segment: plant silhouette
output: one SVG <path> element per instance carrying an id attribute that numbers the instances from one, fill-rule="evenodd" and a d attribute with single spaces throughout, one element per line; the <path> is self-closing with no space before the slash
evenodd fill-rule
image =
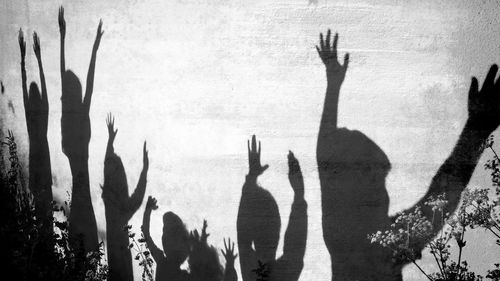
<path id="1" fill-rule="evenodd" d="M 126 173 L 121 158 L 114 151 L 113 143 L 118 130 L 114 130 L 114 117 L 109 113 L 107 120 L 108 136 L 108 140 L 104 164 L 104 183 L 102 187 L 102 196 L 105 208 L 107 245 L 109 276 L 110 281 L 127 280 L 132 281 L 133 277 L 132 260 L 129 248 L 129 239 L 126 229 L 128 222 L 141 205 L 146 191 L 147 175 L 149 164 L 148 154 L 145 141 L 143 148 L 143 166 L 137 186 L 130 197 L 129 194 Z"/>
<path id="2" fill-rule="evenodd" d="M 295 194 L 290 215 L 288 227 L 285 234 L 284 241 L 283 255 L 277 259 L 276 255 L 279 239 L 281 223 L 278 207 L 275 200 L 271 194 L 257 184 L 257 177 L 267 169 L 268 165 L 262 166 L 260 160 L 261 148 L 260 141 L 258 146 L 254 135 L 250 144 L 248 142 L 249 171 L 242 189 L 237 221 L 238 244 L 242 277 L 243 281 L 255 280 L 256 276 L 254 270 L 258 268 L 260 264 L 264 264 L 268 267 L 269 275 L 269 280 L 298 280 L 303 267 L 303 259 L 305 252 L 307 236 L 307 204 L 304 198 L 304 185 L 299 163 L 291 151 L 288 155 L 289 180 Z"/>
<path id="3" fill-rule="evenodd" d="M 337 60 L 337 45 L 338 37 L 336 33 L 331 43 L 331 33 L 329 29 L 325 41 L 320 33 L 320 46 L 316 47 L 319 55 L 326 67 L 327 87 L 317 144 L 317 159 L 321 188 L 323 237 L 331 256 L 332 280 L 402 280 L 401 270 L 403 265 L 393 261 L 391 251 L 373 244 L 367 239 L 367 235 L 388 227 L 396 218 L 388 216 L 389 199 L 384 182 L 391 166 L 388 158 L 379 146 L 362 133 L 337 126 L 339 94 L 349 63 L 349 55 L 346 53 L 343 66 Z M 443 212 L 452 213 L 458 205 L 461 193 L 466 187 L 482 153 L 482 145 L 486 139 L 500 123 L 500 82 L 495 80 L 497 66 L 493 64 L 479 92 L 477 79 L 473 78 L 469 94 L 468 119 L 458 140 L 451 154 L 436 173 L 426 194 L 408 212 L 419 206 L 431 221 L 432 208 L 422 203 L 445 192 L 445 199 L 449 202 Z M 420 253 L 429 240 L 424 240 L 413 243 L 414 251 Z M 433 229 L 435 235 L 442 227 L 441 220 L 435 220 Z"/>
<path id="4" fill-rule="evenodd" d="M 95 40 L 92 51 L 91 59 L 87 76 L 85 95 L 82 102 L 82 88 L 79 79 L 71 70 L 67 70 L 65 66 L 65 48 L 66 24 L 64 16 L 64 9 L 60 6 L 58 19 L 61 39 L 60 44 L 60 66 L 62 85 L 62 94 L 61 98 L 62 108 L 61 124 L 62 142 L 62 150 L 69 160 L 73 181 L 71 203 L 71 212 L 69 218 L 69 228 L 70 242 L 74 248 L 80 248 L 83 242 L 84 252 L 89 252 L 98 248 L 97 228 L 96 221 L 92 205 L 89 182 L 88 161 L 88 146 L 91 135 L 89 112 L 93 90 L 94 76 L 97 52 L 103 32 L 102 29 L 102 21 L 99 23 Z"/>

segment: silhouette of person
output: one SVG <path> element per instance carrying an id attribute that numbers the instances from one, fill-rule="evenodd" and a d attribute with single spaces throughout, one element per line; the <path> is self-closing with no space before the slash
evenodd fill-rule
<path id="1" fill-rule="evenodd" d="M 102 19 L 99 23 L 93 49 L 89 68 L 87 76 L 85 96 L 82 103 L 82 88 L 78 77 L 70 70 L 66 70 L 65 65 L 65 51 L 64 46 L 66 31 L 66 25 L 64 17 L 64 9 L 60 6 L 59 13 L 59 26 L 61 38 L 60 56 L 60 65 L 62 85 L 62 94 L 61 98 L 62 106 L 61 126 L 62 140 L 62 150 L 69 160 L 73 181 L 71 205 L 71 212 L 69 218 L 69 238 L 71 245 L 75 248 L 80 248 L 82 242 L 84 253 L 98 248 L 97 227 L 95 217 L 92 205 L 89 184 L 88 161 L 88 145 L 91 137 L 89 113 L 93 87 L 97 51 L 103 34 L 102 27 Z"/>
<path id="2" fill-rule="evenodd" d="M 18 37 L 21 53 L 21 66 L 23 97 L 26 121 L 29 139 L 29 187 L 33 195 L 35 206 L 35 213 L 39 224 L 37 242 L 35 246 L 34 258 L 36 266 L 32 267 L 35 272 L 43 269 L 35 267 L 45 267 L 49 265 L 50 255 L 54 250 L 53 230 L 52 193 L 52 180 L 50 155 L 47 138 L 48 120 L 48 113 L 49 109 L 46 85 L 41 56 L 40 40 L 36 32 L 33 33 L 33 49 L 36 56 L 39 68 L 41 87 L 41 94 L 36 83 L 32 82 L 28 91 L 25 64 L 26 44 L 22 29 L 20 29 Z"/>
<path id="3" fill-rule="evenodd" d="M 402 280 L 401 270 L 404 264 L 395 261 L 390 250 L 370 243 L 366 235 L 388 227 L 396 218 L 388 216 L 389 198 L 385 186 L 385 179 L 391 167 L 389 160 L 380 147 L 362 133 L 337 126 L 339 93 L 349 62 L 349 55 L 346 53 L 343 66 L 337 60 L 337 48 L 338 34 L 334 36 L 333 43 L 330 42 L 331 32 L 328 31 L 325 41 L 320 33 L 320 46 L 316 47 L 319 55 L 326 67 L 327 87 L 317 144 L 317 159 L 322 195 L 322 220 L 324 241 L 331 256 L 332 280 Z M 469 116 L 454 150 L 435 175 L 427 192 L 420 201 L 406 212 L 410 212 L 419 206 L 427 218 L 432 221 L 432 208 L 422 203 L 428 199 L 444 193 L 448 203 L 443 212 L 452 213 L 458 205 L 461 193 L 466 187 L 482 152 L 482 144 L 500 123 L 500 82 L 494 80 L 498 67 L 493 64 L 482 88 L 479 92 L 477 79 L 473 78 L 469 96 Z M 429 241 L 418 241 L 413 247 L 415 252 L 420 253 Z M 435 220 L 433 230 L 436 234 L 443 226 L 440 220 Z"/>
<path id="4" fill-rule="evenodd" d="M 190 250 L 188 262 L 190 271 L 189 277 L 191 281 L 219 281 L 223 280 L 223 270 L 219 261 L 218 253 L 217 249 L 207 244 L 207 239 L 209 235 L 206 231 L 207 227 L 207 223 L 204 219 L 201 235 L 200 236 L 197 229 L 190 233 Z"/>
<path id="5" fill-rule="evenodd" d="M 177 215 L 172 212 L 166 212 L 163 217 L 163 232 L 162 241 L 164 252 L 158 248 L 152 239 L 149 231 L 151 211 L 158 208 L 156 199 L 150 196 L 149 195 L 146 205 L 143 220 L 142 230 L 149 250 L 156 264 L 156 275 L 155 280 L 160 280 L 181 281 L 188 280 L 189 276 L 188 272 L 180 268 L 181 264 L 185 261 L 189 254 L 190 248 L 189 234 L 182 220 Z"/>
<path id="6" fill-rule="evenodd" d="M 295 194 L 287 230 L 284 239 L 283 255 L 276 260 L 276 253 L 279 240 L 281 222 L 278 207 L 272 195 L 257 184 L 257 177 L 267 169 L 268 165 L 262 166 L 260 160 L 261 145 L 257 146 L 256 139 L 253 135 L 251 147 L 248 142 L 249 171 L 242 189 L 237 221 L 238 244 L 242 277 L 243 281 L 250 281 L 256 278 L 254 270 L 258 268 L 260 262 L 266 264 L 269 270 L 269 280 L 298 280 L 303 267 L 303 259 L 305 251 L 307 236 L 307 204 L 304 198 L 304 187 L 302 175 L 298 161 L 291 151 L 288 155 L 289 173 L 289 179 Z"/>
<path id="7" fill-rule="evenodd" d="M 142 203 L 145 194 L 149 164 L 148 154 L 145 141 L 143 148 L 143 168 L 136 188 L 132 195 L 129 197 L 127 179 L 123 164 L 119 156 L 114 152 L 113 143 L 118 130 L 114 130 L 114 118 L 110 113 L 107 119 L 108 135 L 109 135 L 104 163 L 104 183 L 102 187 L 102 196 L 105 207 L 108 262 L 109 272 L 108 280 L 113 281 L 133 281 L 132 258 L 128 247 L 129 243 L 128 234 L 124 229 L 133 215 L 138 209 Z"/>

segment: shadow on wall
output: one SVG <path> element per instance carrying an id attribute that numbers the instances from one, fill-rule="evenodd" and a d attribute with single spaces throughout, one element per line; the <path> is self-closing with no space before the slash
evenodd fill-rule
<path id="1" fill-rule="evenodd" d="M 59 15 L 59 26 L 61 39 L 60 44 L 60 66 L 62 85 L 62 94 L 61 98 L 62 110 L 61 123 L 62 145 L 62 150 L 69 160 L 73 181 L 71 203 L 71 211 L 69 219 L 69 229 L 70 241 L 73 248 L 77 249 L 83 247 L 84 254 L 97 249 L 98 249 L 97 226 L 90 195 L 88 164 L 88 146 L 91 136 L 89 112 L 93 90 L 94 76 L 97 52 L 103 32 L 102 29 L 102 21 L 99 23 L 91 57 L 87 78 L 85 95 L 82 102 L 82 87 L 78 78 L 71 70 L 67 70 L 65 66 L 65 46 L 66 24 L 64 17 L 64 9 L 60 6 Z"/>
<path id="2" fill-rule="evenodd" d="M 338 37 L 336 33 L 331 43 L 331 31 L 328 31 L 325 41 L 320 33 L 320 46 L 315 47 L 326 68 L 327 80 L 327 88 L 317 144 L 317 161 L 321 186 L 323 237 L 331 256 L 332 266 L 332 280 L 402 280 L 401 269 L 404 264 L 393 260 L 392 251 L 369 242 L 367 235 L 386 228 L 396 219 L 388 216 L 389 200 L 385 185 L 385 180 L 391 166 L 387 157 L 380 147 L 361 132 L 337 127 L 339 92 L 348 67 L 349 55 L 345 54 L 343 66 L 337 61 L 337 45 Z M 469 96 L 469 118 L 452 153 L 439 169 L 425 195 L 416 205 L 405 212 L 410 212 L 419 206 L 425 216 L 432 222 L 432 208 L 422 203 L 445 192 L 448 203 L 443 212 L 452 213 L 458 205 L 461 193 L 467 185 L 482 152 L 482 145 L 490 133 L 494 131 L 500 122 L 500 81 L 494 82 L 497 68 L 495 64 L 490 70 L 481 90 L 479 92 L 477 79 L 473 79 Z M 414 241 L 411 247 L 419 254 L 430 240 Z M 435 235 L 443 226 L 439 220 L 434 220 L 433 230 Z"/>
<path id="3" fill-rule="evenodd" d="M 291 151 L 288 156 L 289 174 L 289 180 L 295 195 L 289 220 L 289 224 L 285 234 L 284 241 L 283 255 L 276 260 L 276 253 L 279 241 L 281 223 L 279 210 L 275 200 L 271 194 L 257 184 L 257 177 L 267 169 L 268 165 L 262 166 L 260 161 L 261 145 L 257 145 L 255 136 L 253 136 L 251 146 L 248 142 L 249 171 L 242 190 L 237 220 L 238 245 L 240 256 L 240 264 L 243 281 L 251 281 L 256 280 L 259 268 L 265 265 L 270 280 L 298 280 L 302 271 L 307 237 L 307 204 L 304 198 L 304 183 L 299 163 Z"/>
<path id="4" fill-rule="evenodd" d="M 108 140 L 104 163 L 104 183 L 102 187 L 102 196 L 105 208 L 107 245 L 109 273 L 108 279 L 111 281 L 119 281 L 117 280 L 129 281 L 133 281 L 133 268 L 131 255 L 129 247 L 129 239 L 128 234 L 125 228 L 128 224 L 128 222 L 141 205 L 146 191 L 147 175 L 149 164 L 148 154 L 145 141 L 143 148 L 143 168 L 136 188 L 131 196 L 129 197 L 127 179 L 124 167 L 120 157 L 114 151 L 113 143 L 118 130 L 114 130 L 114 119 L 111 114 L 107 117 Z"/>
<path id="5" fill-rule="evenodd" d="M 234 267 L 234 261 L 237 255 L 234 254 L 234 243 L 225 243 L 225 251 L 222 252 L 226 260 L 226 267 L 224 271 L 220 264 L 216 248 L 208 244 L 207 239 L 209 235 L 206 231 L 208 222 L 204 221 L 201 234 L 196 230 L 189 233 L 181 218 L 172 212 L 166 212 L 163 216 L 163 228 L 162 243 L 163 251 L 157 247 L 150 234 L 150 220 L 151 212 L 158 208 L 156 198 L 149 196 L 144 213 L 142 229 L 148 248 L 156 264 L 156 280 L 173 280 L 220 281 L 237 281 L 237 276 Z M 190 271 L 182 270 L 181 266 L 187 258 Z"/>

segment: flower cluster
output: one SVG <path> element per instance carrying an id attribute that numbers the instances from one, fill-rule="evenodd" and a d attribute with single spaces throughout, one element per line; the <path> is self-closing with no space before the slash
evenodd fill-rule
<path id="1" fill-rule="evenodd" d="M 430 276 L 433 280 L 438 281 L 452 280 L 467 281 L 480 281 L 484 279 L 481 275 L 477 275 L 473 272 L 469 271 L 468 262 L 464 261 L 460 264 L 456 263 L 457 262 L 452 262 L 448 265 L 440 272 L 431 274 Z"/>
<path id="2" fill-rule="evenodd" d="M 446 197 L 444 193 L 436 196 L 431 196 L 425 203 L 424 201 L 424 205 L 430 206 L 433 212 L 437 212 L 438 211 L 443 212 L 444 208 L 448 203 L 449 202 L 445 199 Z"/>
<path id="3" fill-rule="evenodd" d="M 372 244 L 373 243 L 377 243 L 384 247 L 391 249 L 393 252 L 395 260 L 404 261 L 406 260 L 413 261 L 420 258 L 420 253 L 414 249 L 420 242 L 429 239 L 432 234 L 432 224 L 422 213 L 421 208 L 417 207 L 411 212 L 402 212 L 398 213 L 394 222 L 390 227 L 390 228 L 384 231 L 378 231 L 375 233 L 368 236 Z"/>
<path id="4" fill-rule="evenodd" d="M 499 210 L 500 206 L 497 197 L 496 201 L 489 198 L 489 189 L 475 189 L 473 190 L 466 190 L 463 195 L 463 202 L 461 207 L 458 212 L 463 215 L 464 225 L 470 226 L 472 228 L 481 227 L 500 231 L 498 228 L 499 218 Z"/>

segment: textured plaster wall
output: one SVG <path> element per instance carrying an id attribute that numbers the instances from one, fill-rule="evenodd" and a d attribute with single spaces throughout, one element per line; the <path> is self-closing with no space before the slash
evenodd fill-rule
<path id="1" fill-rule="evenodd" d="M 161 213 L 170 210 L 177 212 L 190 228 L 200 227 L 204 218 L 208 220 L 211 243 L 221 248 L 223 236 L 236 239 L 236 217 L 241 189 L 247 169 L 246 139 L 254 133 L 263 141 L 262 161 L 271 166 L 259 181 L 275 195 L 280 208 L 284 234 L 293 194 L 287 178 L 286 152 L 291 148 L 300 161 L 305 178 L 307 200 L 309 204 L 309 234 L 302 280 L 330 280 L 329 256 L 322 239 L 319 184 L 315 161 L 315 145 L 326 82 L 323 66 L 314 48 L 319 34 L 329 28 L 340 33 L 339 53 L 351 53 L 351 61 L 341 94 L 339 123 L 343 126 L 363 131 L 382 147 L 391 160 L 393 168 L 387 180 L 392 214 L 413 204 L 423 195 L 433 175 L 451 150 L 466 119 L 466 100 L 471 75 L 477 75 L 481 82 L 490 64 L 500 61 L 500 36 L 498 32 L 500 5 L 497 1 L 410 1 L 376 0 L 216 1 L 191 0 L 177 1 L 144 0 L 116 1 L 17 1 L 1 0 L 0 5 L 0 79 L 6 85 L 1 104 L 3 129 L 13 129 L 22 147 L 27 148 L 27 136 L 23 112 L 17 31 L 22 26 L 31 48 L 31 34 L 35 29 L 40 37 L 50 105 L 49 136 L 55 198 L 65 200 L 71 184 L 69 165 L 61 150 L 60 115 L 59 37 L 57 19 L 57 7 L 63 3 L 66 11 L 66 66 L 77 73 L 84 84 L 97 24 L 102 17 L 105 31 L 98 54 L 95 83 L 91 109 L 92 131 L 89 161 L 92 193 L 101 239 L 105 239 L 105 221 L 99 185 L 103 180 L 103 161 L 107 137 L 105 117 L 108 112 L 115 114 L 118 133 L 114 148 L 122 158 L 127 172 L 130 191 L 135 187 L 140 173 L 142 141 L 148 140 L 150 160 L 147 193 L 157 196 L 160 207 L 152 216 L 152 235 L 158 242 L 161 236 Z M 500 254 L 499 250 L 491 251 L 493 240 L 486 233 L 474 233 L 467 237 L 476 246 L 466 248 L 465 254 L 472 268 L 484 273 Z M 32 50 L 28 47 L 27 58 L 28 79 L 38 81 L 38 71 Z M 480 165 L 471 182 L 471 186 L 488 186 L 489 178 Z M 410 265 L 404 272 L 405 280 L 420 280 L 424 277 Z M 130 221 L 139 232 L 143 208 Z M 432 260 L 426 255 L 423 266 L 432 271 Z"/>

